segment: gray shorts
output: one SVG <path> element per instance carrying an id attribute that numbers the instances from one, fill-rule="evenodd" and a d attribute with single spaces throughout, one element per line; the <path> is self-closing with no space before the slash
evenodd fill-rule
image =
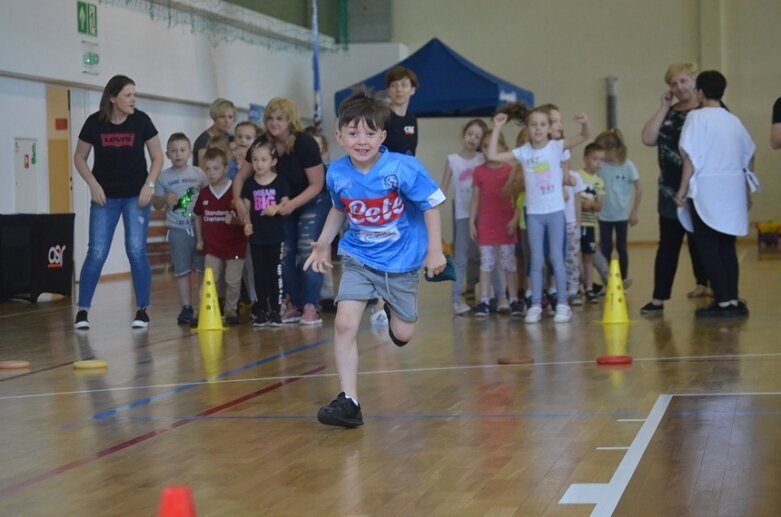
<path id="1" fill-rule="evenodd" d="M 175 277 L 179 277 L 191 273 L 192 269 L 200 273 L 204 271 L 204 253 L 195 249 L 196 240 L 194 235 L 189 235 L 188 231 L 176 228 L 169 228 L 168 233 L 168 239 Z"/>
<path id="2" fill-rule="evenodd" d="M 408 322 L 414 322 L 418 320 L 417 301 L 419 278 L 419 271 L 404 273 L 386 273 L 367 267 L 352 257 L 345 255 L 342 261 L 342 274 L 338 294 L 335 300 L 337 303 L 343 300 L 364 301 L 379 297 L 383 298 L 395 314 L 402 320 Z"/>

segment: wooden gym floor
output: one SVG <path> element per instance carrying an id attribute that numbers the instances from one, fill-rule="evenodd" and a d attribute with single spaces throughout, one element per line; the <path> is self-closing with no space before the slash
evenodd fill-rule
<path id="1" fill-rule="evenodd" d="M 696 321 L 693 311 L 706 300 L 688 300 L 684 295 L 693 285 L 687 254 L 683 249 L 675 290 L 663 317 L 643 318 L 637 312 L 651 295 L 653 247 L 632 247 L 630 268 L 634 283 L 627 294 L 631 323 L 626 334 L 626 352 L 635 359 L 629 367 L 598 367 L 594 360 L 607 349 L 622 352 L 621 333 L 594 322 L 602 317 L 601 304 L 576 308 L 572 323 L 556 326 L 549 317 L 533 327 L 507 316 L 452 318 L 448 285 L 421 283 L 421 319 L 417 338 L 404 349 L 396 349 L 383 330 L 369 328 L 367 316 L 359 336 L 360 369 L 359 384 L 365 427 L 351 431 L 321 426 L 314 417 L 318 407 L 334 398 L 338 388 L 332 356 L 332 314 L 321 327 L 256 330 L 245 324 L 209 340 L 176 325 L 176 290 L 173 278 L 155 275 L 150 329 L 131 331 L 132 299 L 130 281 L 102 282 L 98 289 L 89 332 L 73 331 L 71 303 L 0 304 L 0 359 L 27 359 L 32 367 L 26 372 L 0 371 L 0 515 L 155 515 L 164 486 L 190 486 L 199 515 L 631 515 L 778 515 L 781 508 L 781 349 L 779 345 L 781 281 L 779 255 L 741 247 L 741 295 L 748 299 L 751 315 L 747 320 Z M 92 357 L 107 359 L 110 367 L 104 372 L 74 372 L 72 361 Z M 533 357 L 531 365 L 497 365 L 498 358 Z"/>

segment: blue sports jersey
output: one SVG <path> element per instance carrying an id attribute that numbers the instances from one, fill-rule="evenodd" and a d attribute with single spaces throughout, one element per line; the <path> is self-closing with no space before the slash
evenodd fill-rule
<path id="1" fill-rule="evenodd" d="M 380 146 L 381 156 L 368 173 L 363 173 L 354 167 L 347 156 L 331 163 L 326 178 L 326 182 L 334 207 L 344 212 L 348 223 L 348 229 L 339 243 L 339 254 L 351 256 L 368 267 L 390 273 L 402 273 L 420 270 L 426 255 L 428 243 L 423 212 L 444 202 L 445 196 L 420 162 L 413 157 L 387 151 L 386 147 Z"/>

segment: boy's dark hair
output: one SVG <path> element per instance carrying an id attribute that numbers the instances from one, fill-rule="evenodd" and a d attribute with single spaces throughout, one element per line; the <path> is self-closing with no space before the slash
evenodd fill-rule
<path id="1" fill-rule="evenodd" d="M 591 153 L 600 151 L 604 152 L 605 150 L 603 146 L 595 142 L 594 142 L 587 144 L 584 150 L 584 157 L 588 157 Z"/>
<path id="2" fill-rule="evenodd" d="M 711 100 L 721 100 L 727 85 L 727 81 L 724 75 L 715 69 L 701 72 L 697 77 L 696 82 L 696 89 L 701 90 L 705 98 Z"/>
<path id="3" fill-rule="evenodd" d="M 209 161 L 218 160 L 224 165 L 227 165 L 228 161 L 228 157 L 224 151 L 218 147 L 208 147 L 203 156 L 203 162 Z"/>
<path id="4" fill-rule="evenodd" d="M 180 132 L 177 132 L 170 135 L 168 140 L 167 142 L 167 146 L 172 144 L 174 142 L 179 141 L 183 141 L 187 142 L 188 146 L 191 146 L 191 143 L 189 139 L 184 133 Z"/>
<path id="5" fill-rule="evenodd" d="M 410 69 L 400 66 L 392 67 L 386 74 L 385 79 L 385 84 L 386 88 L 389 87 L 392 82 L 398 81 L 406 78 L 409 79 L 412 87 L 417 88 L 418 86 L 418 80 L 416 74 Z"/>
<path id="6" fill-rule="evenodd" d="M 359 123 L 362 119 L 370 129 L 375 131 L 384 129 L 386 123 L 390 115 L 390 108 L 381 100 L 372 96 L 366 90 L 358 90 L 340 104 L 338 112 L 338 128 L 349 126 L 353 122 Z"/>

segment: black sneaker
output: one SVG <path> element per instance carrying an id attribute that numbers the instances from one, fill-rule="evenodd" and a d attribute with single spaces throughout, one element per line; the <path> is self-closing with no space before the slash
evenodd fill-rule
<path id="1" fill-rule="evenodd" d="M 177 317 L 177 323 L 186 325 L 190 324 L 191 321 L 194 315 L 192 306 L 187 305 L 183 306 L 181 311 Z"/>
<path id="2" fill-rule="evenodd" d="M 593 290 L 590 289 L 585 291 L 585 295 L 586 299 L 589 303 L 594 304 L 598 303 L 598 298 L 597 294 L 595 294 Z"/>
<path id="3" fill-rule="evenodd" d="M 327 298 L 320 301 L 321 312 L 326 313 L 336 313 L 336 305 L 333 298 Z"/>
<path id="4" fill-rule="evenodd" d="M 147 328 L 149 324 L 150 320 L 147 314 L 145 308 L 137 310 L 135 318 L 132 323 L 132 328 L 140 329 L 143 328 Z"/>
<path id="5" fill-rule="evenodd" d="M 317 418 L 320 423 L 327 425 L 339 426 L 347 428 L 353 428 L 363 425 L 363 421 L 360 406 L 355 404 L 352 400 L 346 397 L 343 391 L 328 406 L 324 406 L 319 409 L 317 414 Z"/>
<path id="6" fill-rule="evenodd" d="M 713 302 L 708 306 L 704 308 L 698 309 L 695 312 L 695 317 L 700 318 L 718 318 L 739 317 L 748 316 L 748 311 L 747 307 L 741 307 L 733 305 L 721 306 L 717 302 Z"/>
<path id="7" fill-rule="evenodd" d="M 398 347 L 402 347 L 409 343 L 407 341 L 403 341 L 399 339 L 394 335 L 391 324 L 391 309 L 387 301 L 383 304 L 383 309 L 386 315 L 388 323 L 388 332 L 392 342 Z"/>
<path id="8" fill-rule="evenodd" d="M 281 319 L 281 315 L 279 311 L 278 310 L 276 311 L 272 311 L 269 316 L 269 325 L 273 327 L 279 327 L 284 325 L 284 324 Z"/>
<path id="9" fill-rule="evenodd" d="M 490 313 L 496 313 L 498 312 L 497 305 L 497 299 L 492 297 L 489 301 L 488 306 Z"/>
<path id="10" fill-rule="evenodd" d="M 197 328 L 198 326 L 198 317 L 196 316 L 192 318 L 189 324 L 190 326 L 190 328 Z"/>
<path id="11" fill-rule="evenodd" d="M 648 315 L 650 316 L 663 314 L 663 304 L 654 304 L 653 302 L 649 302 L 640 309 L 640 315 Z"/>
<path id="12" fill-rule="evenodd" d="M 595 295 L 598 296 L 604 296 L 606 290 L 604 285 L 593 283 L 592 285 L 592 289 Z"/>
<path id="13" fill-rule="evenodd" d="M 232 310 L 231 311 L 227 311 L 224 319 L 226 325 L 231 326 L 235 326 L 241 324 L 240 319 L 236 311 Z"/>
<path id="14" fill-rule="evenodd" d="M 86 330 L 90 329 L 90 324 L 88 320 L 88 314 L 87 310 L 79 310 L 76 315 L 74 326 L 75 329 Z"/>
<path id="15" fill-rule="evenodd" d="M 265 327 L 270 325 L 270 319 L 269 314 L 265 311 L 260 310 L 255 313 L 255 316 L 252 322 L 252 327 L 256 328 Z"/>
<path id="16" fill-rule="evenodd" d="M 511 315 L 515 316 L 519 316 L 523 315 L 523 311 L 522 307 L 519 303 L 518 301 L 512 301 L 510 304 L 510 309 Z"/>

